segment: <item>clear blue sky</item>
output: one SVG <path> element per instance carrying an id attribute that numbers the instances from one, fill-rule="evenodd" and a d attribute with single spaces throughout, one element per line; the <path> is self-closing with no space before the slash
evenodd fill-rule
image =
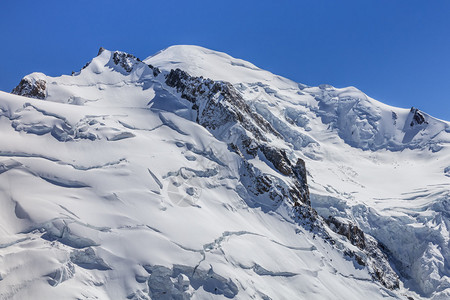
<path id="1" fill-rule="evenodd" d="M 168 46 L 176 44 L 194 44 L 221 51 L 249 61 L 260 67 L 299 82 L 311 85 L 326 83 L 339 87 L 353 85 L 374 98 L 388 104 L 407 108 L 414 106 L 442 119 L 450 120 L 450 1 L 382 0 L 372 0 L 246 1 L 173 1 L 169 0 L 149 1 L 84 0 L 6 1 L 0 3 L 0 90 L 9 91 L 27 74 L 37 71 L 56 76 L 78 70 L 97 53 L 99 47 L 130 52 L 142 59 Z"/>

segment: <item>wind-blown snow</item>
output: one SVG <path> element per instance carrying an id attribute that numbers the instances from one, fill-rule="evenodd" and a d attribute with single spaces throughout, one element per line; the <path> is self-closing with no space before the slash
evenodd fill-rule
<path id="1" fill-rule="evenodd" d="M 45 100 L 31 98 L 0 92 L 0 204 L 0 299 L 42 298 L 87 299 L 226 299 L 374 299 L 406 297 L 444 299 L 450 296 L 449 204 L 450 200 L 450 124 L 413 109 L 394 108 L 376 101 L 355 88 L 338 89 L 330 86 L 307 87 L 258 68 L 249 63 L 221 53 L 195 46 L 173 46 L 142 61 L 121 52 L 103 51 L 83 69 L 72 76 L 50 77 L 38 72 L 27 76 L 30 82 L 45 81 Z M 196 123 L 196 115 L 191 103 L 165 84 L 165 74 L 178 67 L 191 75 L 231 82 L 254 111 L 263 117 L 281 136 L 269 141 L 285 151 L 292 161 L 305 159 L 312 205 L 323 218 L 331 216 L 354 223 L 383 244 L 403 281 L 399 290 L 390 291 L 373 279 L 370 270 L 344 254 L 344 246 L 359 251 L 347 240 L 326 229 L 339 243 L 334 246 L 293 220 L 289 205 L 285 203 L 270 211 L 249 204 L 243 184 L 242 160 L 219 136 Z M 263 173 L 287 181 L 270 163 L 258 156 L 249 161 Z"/>

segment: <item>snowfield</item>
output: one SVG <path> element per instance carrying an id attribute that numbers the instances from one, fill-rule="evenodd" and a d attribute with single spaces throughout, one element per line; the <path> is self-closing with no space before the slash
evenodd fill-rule
<path id="1" fill-rule="evenodd" d="M 309 87 L 262 70 L 250 63 L 218 52 L 195 46 L 172 46 L 142 61 L 127 53 L 100 49 L 99 54 L 79 72 L 56 78 L 37 72 L 26 76 L 12 93 L 0 93 L 0 299 L 396 299 L 450 299 L 450 123 L 436 119 L 415 108 L 407 109 L 391 107 L 375 100 L 353 87 L 339 89 L 328 85 Z"/>

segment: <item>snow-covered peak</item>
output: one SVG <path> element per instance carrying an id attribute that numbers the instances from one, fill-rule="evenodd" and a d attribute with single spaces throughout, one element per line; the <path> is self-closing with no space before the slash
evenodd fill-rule
<path id="1" fill-rule="evenodd" d="M 450 131 L 450 123 L 438 120 L 422 112 L 417 112 L 428 121 L 418 126 L 411 126 L 411 121 L 414 116 L 409 109 L 396 108 L 382 103 L 368 96 L 361 91 L 354 87 L 336 88 L 329 85 L 322 85 L 318 87 L 307 87 L 261 69 L 250 63 L 240 59 L 234 58 L 227 54 L 197 46 L 183 45 L 168 47 L 143 61 L 166 71 L 178 68 L 186 72 L 192 76 L 203 77 L 229 82 L 236 86 L 256 108 L 269 104 L 279 106 L 279 113 L 284 114 L 292 112 L 285 109 L 287 103 L 304 104 L 315 114 L 310 117 L 320 117 L 322 122 L 327 125 L 329 129 L 334 130 L 342 140 L 351 146 L 365 150 L 373 150 L 388 149 L 392 151 L 398 151 L 408 148 L 426 148 L 436 152 L 441 148 L 441 144 L 450 142 L 445 136 L 439 136 L 440 132 Z M 284 100 L 272 102 L 273 99 Z M 432 122 L 433 126 L 426 126 Z"/>
<path id="2" fill-rule="evenodd" d="M 194 76 L 198 77 L 202 76 L 207 78 L 229 82 L 233 84 L 242 83 L 250 83 L 261 82 L 274 84 L 280 87 L 297 87 L 297 83 L 282 77 L 273 74 L 257 67 L 251 63 L 241 59 L 235 58 L 225 53 L 204 48 L 199 46 L 187 45 L 175 45 L 167 48 L 145 59 L 144 62 L 155 66 L 163 70 L 169 71 L 173 69 L 179 68 Z"/>
<path id="3" fill-rule="evenodd" d="M 46 99 L 46 75 L 42 73 L 36 72 L 26 76 L 20 81 L 19 85 L 15 87 L 12 91 L 13 94 L 23 95 L 31 98 L 42 99 Z"/>
<path id="4" fill-rule="evenodd" d="M 143 63 L 140 59 L 129 53 L 118 51 L 110 51 L 102 47 L 99 50 L 98 55 L 85 65 L 79 73 L 72 74 L 76 76 L 82 74 L 86 77 L 90 77 L 88 73 L 100 74 L 113 71 L 125 76 L 131 75 L 128 81 L 137 81 L 141 80 L 150 73 L 154 73 L 153 66 Z M 104 78 L 105 84 L 108 79 L 108 77 Z M 155 72 L 160 72 L 156 70 Z"/>
<path id="5" fill-rule="evenodd" d="M 57 77 L 53 77 L 40 73 L 35 73 L 25 76 L 18 86 L 13 91 L 14 94 L 56 102 L 80 105 L 103 106 L 116 106 L 145 107 L 150 99 L 154 96 L 153 90 L 149 89 L 152 84 L 155 77 L 160 73 L 159 69 L 144 63 L 138 58 L 131 54 L 120 51 L 110 51 L 100 47 L 99 54 L 86 64 L 79 72 L 75 72 L 71 75 L 64 75 Z M 136 97 L 126 97 L 130 93 L 137 92 L 141 96 L 138 102 Z"/>

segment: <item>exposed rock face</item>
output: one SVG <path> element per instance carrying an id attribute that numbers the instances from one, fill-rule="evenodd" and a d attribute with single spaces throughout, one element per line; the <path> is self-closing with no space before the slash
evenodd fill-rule
<path id="1" fill-rule="evenodd" d="M 140 59 L 135 57 L 134 55 L 128 53 L 117 51 L 116 50 L 113 54 L 113 62 L 117 65 L 123 68 L 126 72 L 130 73 L 135 65 L 139 62 L 140 62 Z"/>
<path id="2" fill-rule="evenodd" d="M 413 119 L 410 124 L 411 127 L 415 125 L 428 124 L 428 123 L 423 115 L 419 110 L 419 109 L 412 107 L 410 111 L 413 115 Z"/>
<path id="3" fill-rule="evenodd" d="M 305 164 L 303 160 L 299 158 L 294 166 L 287 156 L 285 150 L 275 148 L 262 145 L 260 148 L 264 155 L 273 165 L 279 172 L 286 176 L 289 176 L 295 179 L 294 183 L 296 188 L 291 189 L 289 193 L 293 199 L 294 204 L 299 201 L 309 206 L 310 206 L 309 191 L 307 183 L 307 180 Z"/>
<path id="4" fill-rule="evenodd" d="M 162 72 L 159 69 L 159 68 L 152 66 L 154 65 L 148 64 L 147 65 L 148 67 L 153 70 L 153 76 L 156 77 Z"/>
<path id="5" fill-rule="evenodd" d="M 333 231 L 339 234 L 344 236 L 354 245 L 363 250 L 366 246 L 364 232 L 356 226 L 350 223 L 343 223 L 334 217 L 330 216 L 327 220 L 326 218 L 325 221 L 330 227 Z"/>
<path id="6" fill-rule="evenodd" d="M 171 70 L 166 79 L 166 85 L 176 88 L 177 92 L 181 92 L 181 97 L 188 100 L 194 104 L 192 108 L 198 111 L 197 122 L 206 128 L 214 130 L 229 122 L 239 123 L 242 127 L 252 134 L 255 139 L 262 141 L 267 141 L 266 135 L 271 134 L 280 138 L 280 134 L 265 120 L 260 115 L 253 111 L 234 87 L 230 83 L 212 80 L 201 77 L 192 77 L 188 74 L 180 69 Z"/>
<path id="7" fill-rule="evenodd" d="M 263 153 L 268 160 L 273 164 L 276 169 L 286 176 L 293 175 L 292 167 L 291 164 L 288 159 L 285 151 L 284 150 L 280 150 L 262 145 L 260 148 Z"/>
<path id="8" fill-rule="evenodd" d="M 249 158 L 254 158 L 260 153 L 272 164 L 273 168 L 285 176 L 290 178 L 291 184 L 287 185 L 278 179 L 274 178 L 255 169 L 247 160 L 243 166 L 248 180 L 247 191 L 257 198 L 267 193 L 273 201 L 273 206 L 277 207 L 283 199 L 288 199 L 292 206 L 299 203 L 306 205 L 310 208 L 309 191 L 307 184 L 304 162 L 300 159 L 295 163 L 291 163 L 284 149 L 279 149 L 269 144 L 272 139 L 282 138 L 280 134 L 260 115 L 250 108 L 237 90 L 230 83 L 212 80 L 201 77 L 193 77 L 179 69 L 170 71 L 166 78 L 166 84 L 181 93 L 181 97 L 193 103 L 192 108 L 197 111 L 196 122 L 215 133 L 218 138 L 231 143 L 231 148 L 245 160 Z M 236 139 L 230 129 L 224 133 L 222 128 L 232 128 L 241 133 Z"/>
<path id="9" fill-rule="evenodd" d="M 351 244 L 362 250 L 365 255 L 365 257 L 353 251 L 346 250 L 345 253 L 350 257 L 354 257 L 355 259 L 360 265 L 367 266 L 371 272 L 373 277 L 380 282 L 386 287 L 390 289 L 395 289 L 399 288 L 399 277 L 389 264 L 389 256 L 388 258 L 389 251 L 385 247 L 370 236 L 364 234 L 364 232 L 357 226 L 353 224 L 343 222 L 334 217 L 331 216 L 324 220 L 334 232 L 347 238 Z"/>
<path id="10" fill-rule="evenodd" d="M 117 51 L 115 51 L 112 58 L 114 63 L 119 66 L 123 68 L 127 73 L 129 73 L 133 70 L 134 66 L 139 65 L 137 64 L 142 63 L 140 59 L 131 54 L 123 52 Z M 154 77 L 158 76 L 161 72 L 158 68 L 151 65 L 147 65 L 149 68 L 153 70 L 153 75 Z M 101 54 L 104 50 L 105 49 L 101 48 L 100 47 L 99 54 Z"/>
<path id="11" fill-rule="evenodd" d="M 36 80 L 34 80 L 30 78 L 25 77 L 20 81 L 19 85 L 12 90 L 12 93 L 15 94 L 28 97 L 31 98 L 41 99 L 45 99 L 46 95 L 46 81 L 42 79 Z"/>
<path id="12" fill-rule="evenodd" d="M 98 56 L 103 53 L 106 49 L 104 47 L 100 47 L 97 55 Z"/>

